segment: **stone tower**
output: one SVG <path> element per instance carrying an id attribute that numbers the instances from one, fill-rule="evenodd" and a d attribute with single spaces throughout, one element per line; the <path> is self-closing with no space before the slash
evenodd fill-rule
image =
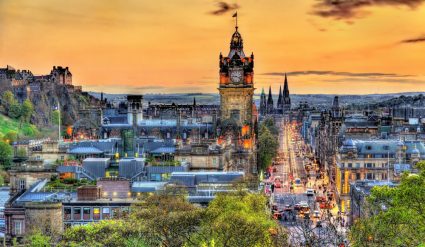
<path id="1" fill-rule="evenodd" d="M 283 107 L 284 111 L 289 111 L 291 108 L 291 101 L 289 91 L 288 81 L 287 79 L 286 72 L 285 74 L 284 86 L 283 93 Z"/>
<path id="2" fill-rule="evenodd" d="M 225 57 L 220 53 L 219 59 L 220 73 L 220 83 L 218 88 L 220 96 L 220 118 L 221 122 L 231 122 L 240 127 L 244 125 L 252 126 L 253 98 L 253 94 L 255 89 L 253 83 L 253 78 L 254 74 L 253 70 L 254 64 L 254 55 L 246 56 L 243 50 L 243 40 L 240 33 L 238 31 L 238 26 L 236 26 L 230 42 L 230 51 L 227 57 Z"/>
<path id="3" fill-rule="evenodd" d="M 284 106 L 283 102 L 284 104 L 283 100 L 282 89 L 280 85 L 279 87 L 279 94 L 277 104 L 277 109 L 278 113 L 282 113 L 283 111 L 283 104 Z"/>
<path id="4" fill-rule="evenodd" d="M 269 86 L 269 91 L 267 101 L 267 113 L 269 114 L 273 114 L 274 112 L 274 106 L 273 99 L 272 95 L 271 86 Z"/>

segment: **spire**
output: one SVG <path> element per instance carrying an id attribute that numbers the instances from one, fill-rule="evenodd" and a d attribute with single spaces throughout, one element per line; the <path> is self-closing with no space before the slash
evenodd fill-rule
<path id="1" fill-rule="evenodd" d="M 261 95 L 264 95 L 265 94 L 264 89 L 264 87 L 262 87 L 262 90 Z"/>
<path id="2" fill-rule="evenodd" d="M 333 102 L 333 107 L 335 108 L 339 108 L 339 97 L 337 96 L 335 96 Z"/>
<path id="3" fill-rule="evenodd" d="M 273 102 L 272 95 L 271 86 L 269 86 L 269 90 L 267 102 L 268 104 L 272 104 Z"/>
<path id="4" fill-rule="evenodd" d="M 288 85 L 287 76 L 285 72 L 284 86 L 283 95 L 284 97 L 288 97 L 289 95 L 289 89 Z"/>
<path id="5" fill-rule="evenodd" d="M 193 101 L 193 106 L 196 106 L 196 98 L 194 96 Z"/>
<path id="6" fill-rule="evenodd" d="M 279 94 L 277 103 L 278 107 L 278 108 L 283 105 L 283 104 L 282 89 L 280 85 L 279 90 Z"/>

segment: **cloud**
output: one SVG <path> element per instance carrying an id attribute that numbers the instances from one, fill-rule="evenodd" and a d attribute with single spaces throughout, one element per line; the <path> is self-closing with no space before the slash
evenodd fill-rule
<path id="1" fill-rule="evenodd" d="M 286 74 L 289 76 L 296 76 L 317 75 L 326 75 L 339 76 L 360 77 L 409 77 L 413 75 L 403 75 L 391 73 L 369 73 L 371 72 L 363 73 L 346 72 L 330 71 L 320 71 L 310 70 L 308 71 L 295 71 L 287 72 Z M 286 72 L 271 72 L 267 73 L 263 73 L 262 75 L 283 76 L 284 76 Z"/>
<path id="2" fill-rule="evenodd" d="M 216 5 L 219 8 L 213 11 L 209 12 L 212 15 L 216 15 L 216 16 L 225 14 L 226 13 L 234 10 L 239 9 L 239 5 L 235 3 L 232 4 L 221 1 L 222 2 L 217 2 Z"/>
<path id="3" fill-rule="evenodd" d="M 425 2 L 424 0 L 319 0 L 319 2 L 313 5 L 313 9 L 312 14 L 322 17 L 327 18 L 331 18 L 339 20 L 348 20 L 356 18 L 360 18 L 364 17 L 368 13 L 363 9 L 366 7 L 389 6 L 406 6 L 412 9 L 414 9 L 419 6 Z"/>
<path id="4" fill-rule="evenodd" d="M 325 79 L 321 81 L 325 82 L 344 83 L 348 82 L 365 83 L 375 82 L 380 83 L 378 82 L 391 83 L 397 83 L 414 84 L 418 84 L 422 85 L 425 84 L 424 80 L 413 79 L 409 79 L 389 78 L 362 78 L 344 77 L 346 78 L 330 79 Z"/>
<path id="5" fill-rule="evenodd" d="M 425 34 L 421 36 L 415 38 L 407 39 L 400 41 L 400 43 L 409 44 L 414 43 L 425 42 Z"/>

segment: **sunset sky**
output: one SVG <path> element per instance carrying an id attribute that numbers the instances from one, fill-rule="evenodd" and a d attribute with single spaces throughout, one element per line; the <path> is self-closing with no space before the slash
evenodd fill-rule
<path id="1" fill-rule="evenodd" d="M 48 74 L 53 65 L 69 66 L 73 75 L 74 84 L 83 86 L 83 90 L 102 91 L 112 93 L 152 93 L 217 92 L 218 80 L 218 59 L 220 51 L 227 55 L 231 36 L 234 31 L 233 12 L 238 11 L 239 30 L 242 35 L 246 54 L 255 53 L 255 83 L 258 93 L 270 84 L 275 91 L 283 81 L 282 74 L 287 72 L 291 94 L 322 93 L 354 94 L 425 91 L 425 0 L 406 0 L 402 2 L 395 0 L 244 0 L 223 2 L 211 0 L 49 0 L 0 0 L 0 67 L 12 66 L 18 69 L 29 69 L 35 74 Z"/>

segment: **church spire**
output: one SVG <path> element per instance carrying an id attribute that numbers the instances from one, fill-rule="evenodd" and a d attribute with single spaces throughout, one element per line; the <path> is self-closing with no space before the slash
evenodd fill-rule
<path id="1" fill-rule="evenodd" d="M 289 97 L 289 89 L 288 85 L 287 76 L 285 72 L 284 86 L 283 95 L 285 97 Z"/>

